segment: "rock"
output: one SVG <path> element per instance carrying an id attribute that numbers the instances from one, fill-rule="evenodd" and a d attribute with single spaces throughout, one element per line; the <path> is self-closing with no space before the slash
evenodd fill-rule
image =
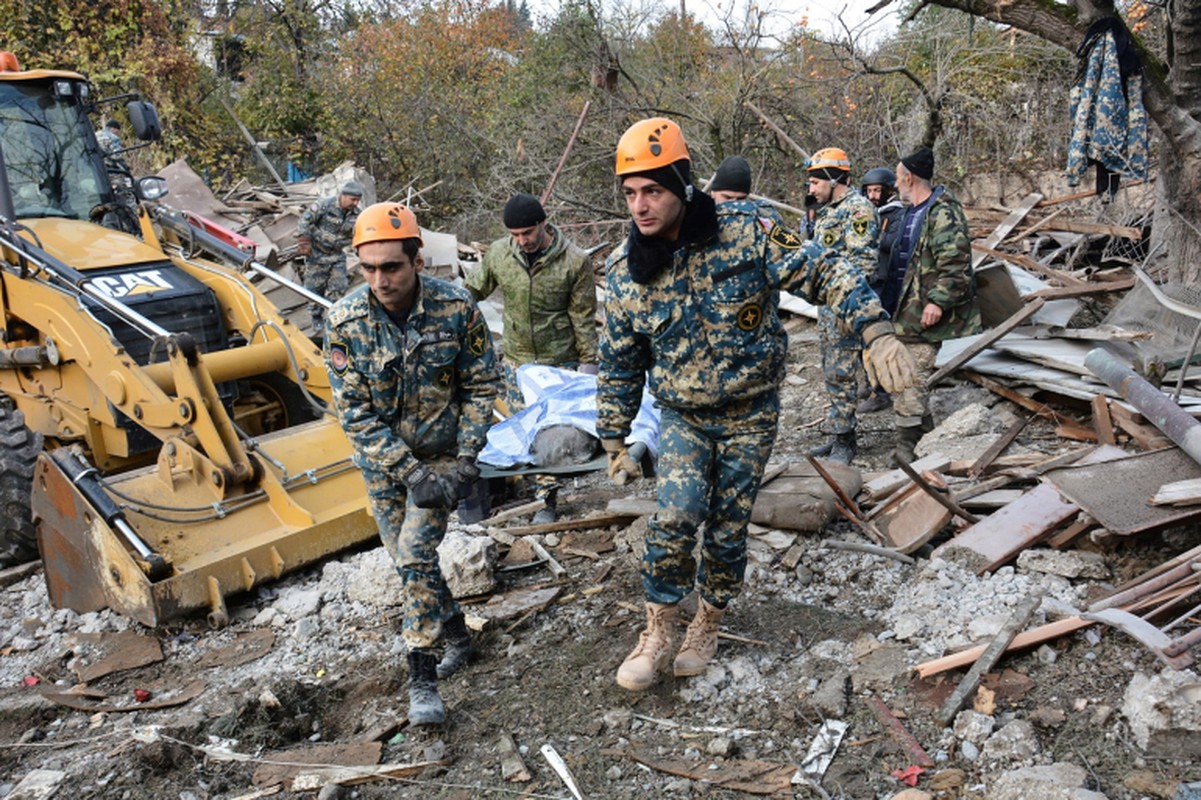
<path id="1" fill-rule="evenodd" d="M 1041 751 L 1033 725 L 1026 720 L 1015 720 L 1001 728 L 986 741 L 983 750 L 985 757 L 993 762 L 1018 761 L 1031 758 Z"/>
<path id="2" fill-rule="evenodd" d="M 925 791 L 915 788 L 911 788 L 902 791 L 897 794 L 891 796 L 891 800 L 933 800 L 933 795 Z"/>
<path id="3" fill-rule="evenodd" d="M 915 448 L 915 452 L 919 457 L 939 453 L 956 460 L 974 460 L 984 453 L 996 439 L 998 433 L 1003 432 L 1010 422 L 995 411 L 980 403 L 969 403 L 960 407 L 923 437 Z M 1019 448 L 1011 448 L 1015 453 Z"/>
<path id="4" fill-rule="evenodd" d="M 348 600 L 370 606 L 403 606 L 404 598 L 403 586 L 392 559 L 382 546 L 364 554 L 350 564 L 346 564 L 347 572 L 345 576 L 346 594 Z"/>
<path id="5" fill-rule="evenodd" d="M 858 693 L 868 689 L 882 689 L 891 687 L 899 677 L 908 674 L 911 668 L 906 649 L 897 644 L 882 644 L 862 657 L 856 657 L 856 668 L 852 673 L 853 688 Z"/>
<path id="6" fill-rule="evenodd" d="M 1017 560 L 1018 569 L 1056 575 L 1067 578 L 1106 579 L 1110 577 L 1110 571 L 1106 565 L 1104 556 L 1099 553 L 1078 550 L 1070 551 L 1036 548 L 1029 548 L 1020 553 Z"/>
<path id="7" fill-rule="evenodd" d="M 297 620 L 317 613 L 322 603 L 322 592 L 318 589 L 290 589 L 281 594 L 273 605 L 280 613 L 293 620 Z"/>
<path id="8" fill-rule="evenodd" d="M 474 537 L 449 530 L 438 549 L 441 570 L 453 597 L 460 598 L 483 594 L 491 591 L 495 586 L 495 568 L 498 557 L 496 544 L 489 536 Z"/>
<path id="9" fill-rule="evenodd" d="M 817 710 L 826 718 L 842 719 L 846 715 L 848 703 L 847 694 L 847 685 L 850 680 L 850 673 L 844 670 L 840 670 L 822 682 L 815 693 L 811 694 L 810 701 Z"/>
<path id="10" fill-rule="evenodd" d="M 970 710 L 964 710 L 955 716 L 952 727 L 955 737 L 976 745 L 982 745 L 993 731 L 996 723 L 993 717 Z"/>
<path id="11" fill-rule="evenodd" d="M 965 784 L 966 780 L 966 774 L 964 770 L 956 768 L 949 768 L 938 772 L 932 775 L 927 782 L 927 785 L 930 790 L 937 792 L 948 792 L 957 789 Z"/>
<path id="12" fill-rule="evenodd" d="M 1029 714 L 1029 720 L 1033 723 L 1041 727 L 1050 728 L 1058 727 L 1066 721 L 1066 714 L 1062 709 L 1046 707 L 1045 706 L 1036 709 Z"/>
<path id="13" fill-rule="evenodd" d="M 988 615 L 975 618 L 968 624 L 968 635 L 974 642 L 989 641 L 996 637 L 996 636 L 1009 619 L 1009 615 Z"/>
<path id="14" fill-rule="evenodd" d="M 727 758 L 733 753 L 733 743 L 729 738 L 722 736 L 718 736 L 711 740 L 706 747 L 707 754 L 723 758 Z"/>
<path id="15" fill-rule="evenodd" d="M 1106 795 L 1083 788 L 1088 775 L 1085 769 L 1074 764 L 1064 763 L 1055 763 L 1050 765 L 1033 766 L 1007 772 L 996 778 L 988 788 L 987 797 L 991 800 L 1058 800 L 1107 800 Z"/>
<path id="16" fill-rule="evenodd" d="M 1178 785 L 1176 781 L 1168 780 L 1163 780 L 1155 773 L 1143 770 L 1130 773 L 1123 781 L 1123 785 L 1142 796 L 1147 796 L 1159 798 L 1163 800 L 1174 800 L 1178 793 L 1177 789 Z"/>
<path id="17" fill-rule="evenodd" d="M 1157 676 L 1148 676 L 1140 672 L 1133 676 L 1126 690 L 1122 710 L 1128 721 L 1136 743 L 1148 755 L 1161 758 L 1196 760 L 1201 758 L 1201 678 L 1192 670 L 1174 670 L 1166 667 Z"/>

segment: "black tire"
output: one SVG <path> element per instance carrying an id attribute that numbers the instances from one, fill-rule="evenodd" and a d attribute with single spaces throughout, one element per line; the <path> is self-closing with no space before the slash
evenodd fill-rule
<path id="1" fill-rule="evenodd" d="M 243 426 L 249 435 L 258 436 L 317 419 L 322 415 L 308 400 L 300 389 L 284 375 L 277 373 L 266 373 L 240 381 L 238 387 L 240 402 L 267 403 L 270 407 L 270 412 L 258 418 L 253 417 Z"/>
<path id="2" fill-rule="evenodd" d="M 26 427 L 24 415 L 7 397 L 0 397 L 0 512 L 3 516 L 0 526 L 0 565 L 10 566 L 36 560 L 39 556 L 31 508 L 31 491 L 36 460 L 43 447 L 43 437 Z"/>

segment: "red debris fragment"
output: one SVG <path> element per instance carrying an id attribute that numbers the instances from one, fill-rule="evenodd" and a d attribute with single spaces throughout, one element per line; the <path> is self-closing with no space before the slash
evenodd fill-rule
<path id="1" fill-rule="evenodd" d="M 923 767 L 912 765 L 902 770 L 893 770 L 891 775 L 903 783 L 911 787 L 917 787 L 919 776 L 926 771 Z"/>
<path id="2" fill-rule="evenodd" d="M 136 701 L 140 703 L 145 703 L 151 699 L 151 694 L 148 690 L 142 689 L 135 689 L 133 693 Z"/>
<path id="3" fill-rule="evenodd" d="M 22 682 L 24 686 L 31 687 L 37 685 L 40 681 L 39 677 L 34 675 L 24 677 Z"/>

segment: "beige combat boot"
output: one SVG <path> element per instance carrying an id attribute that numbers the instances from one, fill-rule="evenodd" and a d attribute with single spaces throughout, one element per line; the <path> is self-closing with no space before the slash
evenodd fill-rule
<path id="1" fill-rule="evenodd" d="M 688 627 L 680 650 L 674 661 L 673 667 L 674 675 L 680 677 L 694 676 L 703 673 L 707 665 L 717 651 L 718 628 L 725 611 L 709 604 L 703 599 L 699 599 L 697 613 Z"/>
<path id="2" fill-rule="evenodd" d="M 619 686 L 629 690 L 640 691 L 651 686 L 659 673 L 665 671 L 673 644 L 673 629 L 676 622 L 677 606 L 646 602 L 647 627 L 640 635 L 638 643 L 619 668 L 616 679 Z"/>

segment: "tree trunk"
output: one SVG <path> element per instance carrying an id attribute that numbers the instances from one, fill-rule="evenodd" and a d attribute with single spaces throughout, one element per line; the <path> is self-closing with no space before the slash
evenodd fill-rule
<path id="1" fill-rule="evenodd" d="M 1168 64 L 1139 46 L 1145 70 L 1144 104 L 1160 139 L 1158 179 L 1166 207 L 1156 214 L 1155 238 L 1164 242 L 1161 254 L 1166 256 L 1170 280 L 1196 282 L 1201 274 L 1201 0 L 1175 0 L 1170 35 L 1175 49 Z M 1003 24 L 1013 26 L 1074 52 L 1088 26 L 1097 19 L 1114 14 L 1113 5 L 1103 0 L 1075 0 L 1074 7 L 1040 0 L 930 0 L 933 4 L 953 8 Z"/>

